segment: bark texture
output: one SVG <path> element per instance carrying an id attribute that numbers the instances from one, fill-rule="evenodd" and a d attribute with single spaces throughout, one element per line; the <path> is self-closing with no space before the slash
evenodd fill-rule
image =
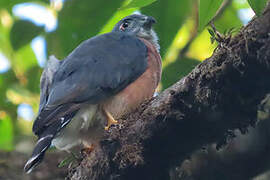
<path id="1" fill-rule="evenodd" d="M 256 128 L 249 128 L 248 134 L 242 135 L 238 132 L 236 138 L 229 142 L 225 147 L 220 150 L 216 150 L 215 146 L 213 145 L 207 147 L 203 150 L 200 150 L 193 154 L 190 159 L 184 161 L 179 169 L 179 166 L 173 171 L 171 171 L 171 180 L 213 180 L 211 179 L 219 180 L 244 180 L 251 179 L 255 180 L 257 176 L 258 180 L 269 179 L 270 177 L 262 178 L 267 175 L 262 174 L 270 170 L 270 145 L 269 141 L 270 135 L 270 113 L 268 119 L 262 120 L 261 119 Z"/>
<path id="2" fill-rule="evenodd" d="M 93 152 L 86 156 L 77 168 L 70 170 L 69 178 L 75 180 L 79 179 L 104 180 L 118 180 L 147 179 L 164 180 L 169 179 L 169 169 L 176 164 L 178 164 L 187 158 L 196 150 L 207 144 L 216 142 L 220 145 L 226 143 L 227 139 L 233 135 L 232 130 L 237 129 L 244 133 L 249 126 L 254 126 L 256 122 L 258 106 L 263 98 L 270 92 L 270 6 L 268 5 L 262 16 L 253 20 L 245 27 L 233 38 L 226 38 L 220 44 L 212 56 L 204 61 L 196 67 L 191 73 L 150 101 L 144 104 L 135 112 L 121 119 L 119 125 L 111 128 L 100 143 L 100 147 L 95 148 Z"/>

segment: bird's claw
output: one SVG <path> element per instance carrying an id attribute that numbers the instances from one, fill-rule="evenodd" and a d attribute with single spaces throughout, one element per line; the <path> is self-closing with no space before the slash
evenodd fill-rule
<path id="1" fill-rule="evenodd" d="M 106 131 L 109 130 L 110 126 L 113 125 L 118 124 L 118 120 L 117 122 L 113 117 L 108 111 L 104 110 L 107 120 L 107 126 L 105 126 L 105 129 Z"/>

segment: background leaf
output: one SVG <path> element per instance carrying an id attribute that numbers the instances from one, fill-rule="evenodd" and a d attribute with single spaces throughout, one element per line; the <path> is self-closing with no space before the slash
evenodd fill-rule
<path id="1" fill-rule="evenodd" d="M 0 118 L 0 148 L 1 150 L 5 150 L 9 151 L 13 149 L 13 125 L 11 120 L 10 117 L 5 114 L 5 112 L 1 111 L 0 112 L 0 116 L 3 116 L 1 117 Z"/>
<path id="2" fill-rule="evenodd" d="M 268 0 L 248 0 L 248 2 L 250 5 L 252 9 L 253 9 L 257 16 L 259 16 L 262 12 L 264 8 L 265 7 Z"/>
<path id="3" fill-rule="evenodd" d="M 140 8 L 148 5 L 156 1 L 157 0 L 134 0 L 130 1 L 127 5 L 124 5 L 121 9 L 136 8 Z"/>
<path id="4" fill-rule="evenodd" d="M 17 4 L 28 2 L 30 2 L 33 0 L 10 0 L 12 1 L 8 0 L 1 0 L 0 2 L 0 6 L 1 8 L 5 8 L 9 11 L 11 11 L 13 6 Z M 34 2 L 41 2 L 43 1 L 39 1 L 37 0 Z"/>
<path id="5" fill-rule="evenodd" d="M 141 9 L 141 13 L 152 16 L 157 20 L 157 24 L 154 25 L 154 28 L 157 33 L 160 40 L 161 51 L 161 55 L 164 56 L 165 53 L 171 44 L 179 29 L 186 19 L 188 14 L 191 13 L 191 8 L 193 4 L 194 0 L 176 0 L 178 1 L 172 0 L 159 0 L 150 5 L 146 7 Z"/>
<path id="6" fill-rule="evenodd" d="M 59 13 L 58 19 L 59 21 L 58 27 L 56 31 L 49 34 L 46 38 L 48 46 L 48 54 L 52 54 L 56 55 L 56 57 L 61 59 L 68 55 L 71 51 L 83 41 L 95 35 L 100 32 L 105 23 L 109 20 L 121 5 L 123 0 L 115 0 L 111 1 L 105 0 L 92 1 L 86 0 L 80 0 L 80 3 L 76 0 L 69 0 L 64 3 L 64 7 Z"/>
<path id="7" fill-rule="evenodd" d="M 18 20 L 17 22 L 16 20 L 11 29 L 10 36 L 10 38 L 11 44 L 14 50 L 17 50 L 23 46 L 29 43 L 35 37 L 41 33 L 44 29 L 44 27 L 38 26 L 31 22 L 26 20 Z"/>
<path id="8" fill-rule="evenodd" d="M 221 16 L 214 22 L 215 26 L 220 33 L 223 33 L 228 30 L 232 28 L 239 30 L 240 28 L 243 24 L 239 18 L 238 17 L 238 11 L 235 6 L 231 6 L 227 7 Z"/>
<path id="9" fill-rule="evenodd" d="M 137 8 L 127 8 L 129 9 L 125 9 L 117 11 L 106 24 L 99 33 L 100 34 L 106 33 L 110 32 L 118 21 L 123 18 L 131 14 L 135 11 L 139 9 Z"/>
<path id="10" fill-rule="evenodd" d="M 165 76 L 162 76 L 162 88 L 165 89 L 167 88 L 183 77 L 187 75 L 196 65 L 200 63 L 200 61 L 195 59 L 187 58 L 182 58 L 181 60 L 177 60 L 169 65 L 163 70 L 163 74 L 166 74 L 166 78 Z"/>
<path id="11" fill-rule="evenodd" d="M 199 26 L 198 31 L 201 32 L 204 28 L 206 26 L 216 13 L 220 6 L 223 1 L 224 0 L 200 0 L 199 3 Z"/>

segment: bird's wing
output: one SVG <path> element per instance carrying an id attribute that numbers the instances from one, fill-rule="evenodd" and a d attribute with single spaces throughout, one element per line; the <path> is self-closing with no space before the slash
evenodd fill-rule
<path id="1" fill-rule="evenodd" d="M 33 127 L 33 131 L 39 138 L 31 157 L 27 162 L 24 169 L 28 173 L 41 162 L 47 149 L 49 148 L 53 139 L 58 132 L 69 123 L 83 104 L 87 103 L 96 104 L 119 92 L 140 76 L 147 69 L 147 58 L 148 50 L 142 41 L 135 37 L 121 33 L 112 33 L 101 35 L 88 40 L 84 42 L 79 46 L 64 60 L 60 62 L 55 60 L 55 58 L 51 58 L 51 64 L 48 65 L 41 78 L 41 97 L 39 114 L 34 123 Z"/>
<path id="2" fill-rule="evenodd" d="M 55 73 L 59 68 L 61 61 L 60 61 L 54 56 L 50 56 L 44 69 L 41 76 L 40 81 L 40 100 L 39 111 L 43 108 L 46 103 L 47 99 L 48 98 L 52 83 L 52 79 L 53 79 Z"/>
<path id="3" fill-rule="evenodd" d="M 84 42 L 73 51 L 61 64 L 53 76 L 52 82 L 46 103 L 34 123 L 33 130 L 37 135 L 41 134 L 44 130 L 56 121 L 63 121 L 62 125 L 67 123 L 65 119 L 64 122 L 62 117 L 69 116 L 73 112 L 79 110 L 79 105 L 85 103 L 96 104 L 116 94 L 127 86 L 141 75 L 147 69 L 147 48 L 141 40 L 133 36 L 120 33 L 110 33 L 94 37 Z"/>

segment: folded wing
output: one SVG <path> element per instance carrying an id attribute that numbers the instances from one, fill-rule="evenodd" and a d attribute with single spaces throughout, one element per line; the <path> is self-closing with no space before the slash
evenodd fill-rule
<path id="1" fill-rule="evenodd" d="M 138 78 L 147 68 L 147 48 L 142 41 L 134 36 L 115 32 L 110 33 L 101 35 L 85 41 L 80 45 L 65 59 L 61 62 L 54 59 L 51 61 L 53 65 L 49 68 L 44 70 L 41 80 L 41 94 L 39 114 L 33 125 L 33 132 L 40 137 L 32 155 L 25 167 L 25 171 L 29 171 L 41 161 L 45 152 L 51 144 L 52 140 L 59 131 L 69 123 L 72 118 L 84 103 L 97 104 L 121 91 L 132 82 Z"/>

